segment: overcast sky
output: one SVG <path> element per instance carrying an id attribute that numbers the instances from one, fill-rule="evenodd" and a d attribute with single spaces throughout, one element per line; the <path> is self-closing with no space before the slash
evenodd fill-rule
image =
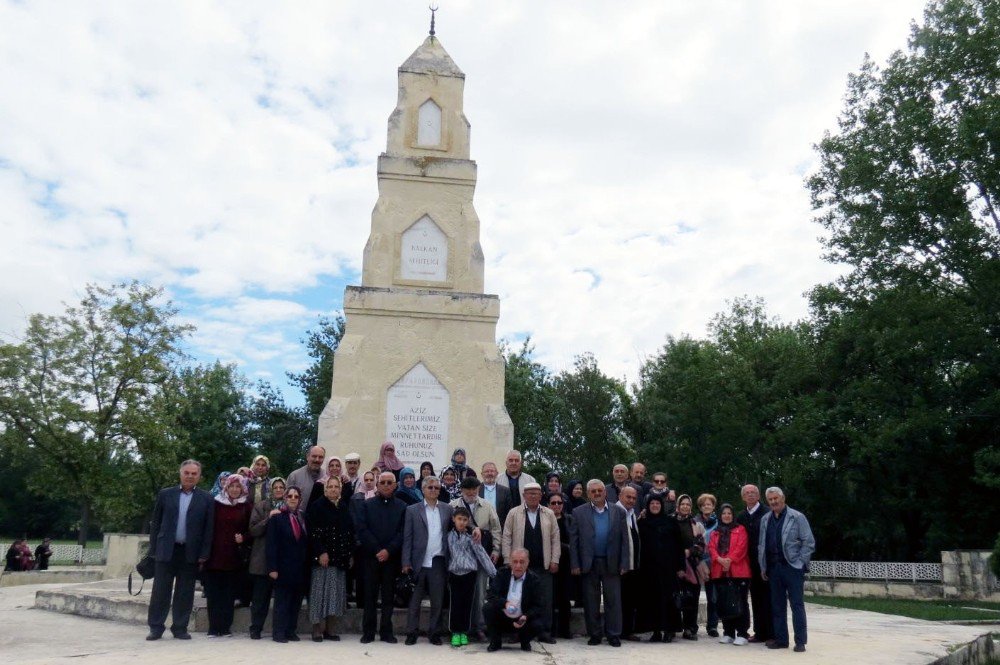
<path id="1" fill-rule="evenodd" d="M 427 1 L 44 2 L 0 0 L 0 337 L 15 341 L 30 313 L 59 311 L 61 302 L 78 300 L 84 285 L 136 278 L 165 288 L 197 330 L 189 348 L 196 360 L 236 362 L 247 375 L 285 386 L 284 371 L 302 369 L 309 362 L 299 340 L 320 315 L 338 312 L 346 284 L 357 284 L 376 191 L 376 158 L 385 148 L 387 119 L 396 102 L 396 69 L 426 37 Z M 555 371 L 569 368 L 575 355 L 591 350 L 607 373 L 633 381 L 643 359 L 655 354 L 669 335 L 704 336 L 707 322 L 735 296 L 759 296 L 786 322 L 806 315 L 805 290 L 839 273 L 824 261 L 803 180 L 817 162 L 812 145 L 836 125 L 848 74 L 856 72 L 866 51 L 879 62 L 906 43 L 910 21 L 922 14 L 923 2 L 908 0 L 796 2 L 438 2 L 437 37 L 466 74 L 465 112 L 472 125 L 472 156 L 480 166 L 476 202 L 486 260 L 486 289 L 502 298 L 498 338 L 533 337 L 537 358 Z"/>

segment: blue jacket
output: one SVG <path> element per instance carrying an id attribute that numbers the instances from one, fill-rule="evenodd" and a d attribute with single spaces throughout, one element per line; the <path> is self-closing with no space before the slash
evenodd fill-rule
<path id="1" fill-rule="evenodd" d="M 806 569 L 815 550 L 815 540 L 807 519 L 802 513 L 790 507 L 786 506 L 780 539 L 783 553 L 786 560 L 791 566 L 797 569 Z M 758 547 L 758 557 L 761 571 L 766 574 L 767 570 L 766 540 L 767 531 L 774 519 L 774 514 L 769 508 L 761 520 Z"/>
<path id="2" fill-rule="evenodd" d="M 276 584 L 301 589 L 307 586 L 307 571 L 306 564 L 309 542 L 308 533 L 304 527 L 297 541 L 290 521 L 291 517 L 286 511 L 268 520 L 266 536 L 266 568 L 268 572 L 278 572 Z"/>

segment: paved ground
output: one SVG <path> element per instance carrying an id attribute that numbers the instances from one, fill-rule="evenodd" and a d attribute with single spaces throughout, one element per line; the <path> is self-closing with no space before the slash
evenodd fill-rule
<path id="1" fill-rule="evenodd" d="M 294 659 L 295 664 L 328 663 L 335 659 L 350 659 L 353 665 L 369 661 L 396 665 L 402 657 L 414 664 L 436 665 L 457 655 L 450 646 L 434 647 L 423 641 L 414 647 L 381 644 L 361 645 L 353 635 L 341 642 L 276 644 L 269 640 L 251 641 L 245 636 L 212 640 L 199 633 L 188 643 L 165 638 L 155 643 L 144 642 L 145 628 L 33 609 L 35 591 L 50 585 L 0 588 L 0 662 L 6 663 L 159 663 L 275 662 L 279 659 Z M 517 662 L 556 665 L 627 663 L 634 665 L 670 663 L 676 665 L 779 663 L 826 663 L 839 665 L 928 663 L 948 652 L 950 646 L 965 643 L 992 629 L 988 626 L 953 626 L 879 614 L 809 605 L 810 641 L 807 654 L 768 650 L 760 646 L 733 647 L 704 638 L 700 641 L 668 644 L 626 643 L 622 648 L 588 647 L 583 640 L 562 641 L 552 647 L 536 644 L 529 655 L 508 644 L 497 654 L 486 654 L 485 645 L 471 645 L 461 650 L 462 660 L 473 665 Z"/>

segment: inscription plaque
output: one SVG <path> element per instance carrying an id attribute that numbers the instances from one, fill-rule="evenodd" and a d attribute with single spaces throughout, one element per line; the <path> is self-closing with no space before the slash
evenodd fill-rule
<path id="1" fill-rule="evenodd" d="M 401 239 L 401 265 L 400 274 L 403 279 L 410 280 L 445 282 L 448 277 L 448 237 L 426 214 L 404 232 Z"/>
<path id="2" fill-rule="evenodd" d="M 450 398 L 447 390 L 422 363 L 418 363 L 387 390 L 386 427 L 386 440 L 393 441 L 397 456 L 403 463 L 417 471 L 422 462 L 430 460 L 437 470 L 449 462 L 448 439 Z"/>

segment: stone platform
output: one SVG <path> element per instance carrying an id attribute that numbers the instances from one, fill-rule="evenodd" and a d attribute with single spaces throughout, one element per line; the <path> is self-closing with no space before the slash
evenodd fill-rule
<path id="1" fill-rule="evenodd" d="M 58 566 L 43 570 L 37 570 L 22 572 L 7 571 L 0 575 L 0 587 L 48 584 L 71 584 L 98 581 L 104 579 L 104 566 Z"/>
<path id="2" fill-rule="evenodd" d="M 706 665 L 745 665 L 783 663 L 843 665 L 895 665 L 941 663 L 984 662 L 953 660 L 962 647 L 986 633 L 996 632 L 1000 626 L 954 626 L 898 617 L 807 604 L 809 624 L 809 642 L 807 654 L 795 654 L 789 650 L 771 651 L 759 646 L 734 647 L 703 638 L 696 642 L 676 641 L 671 644 L 625 643 L 619 650 L 603 645 L 590 648 L 583 639 L 561 640 L 555 646 L 533 644 L 530 654 L 507 646 L 498 654 L 488 654 L 481 643 L 459 649 L 433 646 L 422 640 L 412 647 L 374 643 L 362 646 L 354 636 L 340 642 L 277 644 L 269 640 L 253 641 L 239 634 L 231 638 L 211 639 L 197 633 L 190 642 L 166 638 L 154 643 L 145 642 L 146 627 L 119 621 L 101 621 L 65 614 L 32 609 L 37 591 L 47 598 L 49 592 L 67 589 L 49 585 L 0 588 L 0 663 L 52 665 L 91 662 L 106 665 L 217 663 L 292 661 L 299 665 L 335 662 L 396 662 L 405 657 L 408 665 L 439 665 L 442 658 L 460 658 L 465 665 L 490 665 L 517 660 L 521 665 L 606 665 L 617 662 L 632 665 Z M 987 653 L 995 653 L 995 643 L 989 641 Z M 979 640 L 985 651 L 987 640 Z"/>

